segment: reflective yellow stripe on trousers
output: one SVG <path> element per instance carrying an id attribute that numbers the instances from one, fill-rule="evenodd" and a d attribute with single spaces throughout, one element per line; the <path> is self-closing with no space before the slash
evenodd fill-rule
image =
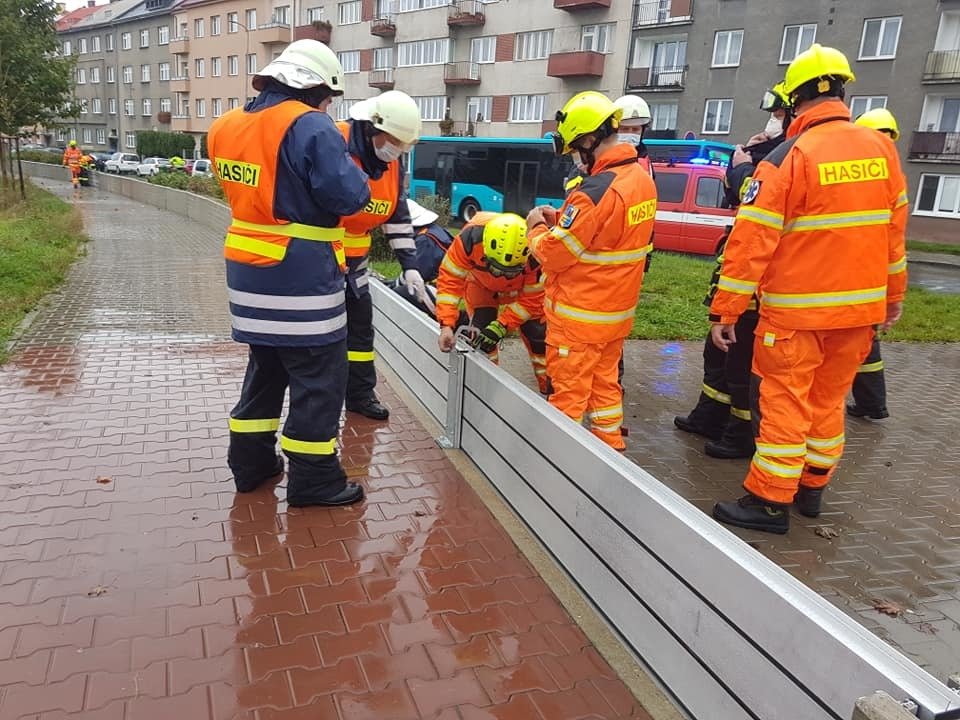
<path id="1" fill-rule="evenodd" d="M 281 434 L 280 442 L 281 448 L 290 452 L 312 455 L 331 455 L 336 453 L 336 439 L 325 441 L 303 441 L 290 438 Z"/>
<path id="2" fill-rule="evenodd" d="M 279 428 L 280 418 L 256 419 L 241 419 L 229 417 L 229 428 L 231 432 L 242 433 L 276 432 Z"/>
<path id="3" fill-rule="evenodd" d="M 373 362 L 375 359 L 375 351 L 360 351 L 348 350 L 348 362 Z"/>

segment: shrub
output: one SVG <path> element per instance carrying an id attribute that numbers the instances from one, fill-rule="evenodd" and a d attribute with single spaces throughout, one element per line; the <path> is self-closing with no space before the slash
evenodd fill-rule
<path id="1" fill-rule="evenodd" d="M 136 139 L 137 153 L 142 157 L 149 157 L 154 156 L 168 158 L 178 155 L 192 158 L 195 145 L 194 137 L 185 133 L 177 133 L 161 131 L 144 131 L 136 133 Z"/>
<path id="2" fill-rule="evenodd" d="M 150 183 L 185 191 L 208 197 L 222 200 L 224 196 L 222 188 L 216 177 L 192 177 L 183 173 L 171 172 L 158 174 L 147 178 Z"/>
<path id="3" fill-rule="evenodd" d="M 46 151 L 30 150 L 32 151 L 21 151 L 20 155 L 20 159 L 24 161 L 37 162 L 58 165 L 62 164 L 62 154 L 59 154 Z"/>
<path id="4" fill-rule="evenodd" d="M 437 223 L 447 228 L 452 220 L 449 200 L 437 195 L 430 195 L 416 200 L 420 205 L 438 214 Z M 393 252 L 379 227 L 371 233 L 372 237 L 370 256 L 373 261 L 384 262 L 396 259 Z"/>

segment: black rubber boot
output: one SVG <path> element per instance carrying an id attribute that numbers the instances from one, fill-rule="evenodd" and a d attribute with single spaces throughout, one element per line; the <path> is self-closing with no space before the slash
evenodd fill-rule
<path id="1" fill-rule="evenodd" d="M 328 507 L 349 505 L 357 502 L 363 499 L 364 495 L 364 490 L 360 485 L 351 482 L 347 482 L 344 488 L 334 495 L 325 497 L 313 497 L 309 495 L 288 496 L 288 504 L 293 507 L 298 507 L 319 506 Z"/>
<path id="2" fill-rule="evenodd" d="M 732 459 L 751 458 L 755 452 L 755 442 L 753 432 L 752 423 L 731 415 L 724 430 L 722 437 L 718 441 L 708 440 L 704 447 L 706 454 L 712 457 L 722 459 Z"/>
<path id="3" fill-rule="evenodd" d="M 686 416 L 675 416 L 674 425 L 682 431 L 703 436 L 713 440 L 719 440 L 722 436 L 729 414 L 729 405 L 715 401 L 705 394 L 701 393 L 698 403 L 694 409 Z"/>
<path id="4" fill-rule="evenodd" d="M 348 399 L 346 402 L 346 409 L 372 419 L 381 421 L 389 419 L 389 409 L 381 403 L 375 395 L 367 398 L 358 400 L 352 400 Z"/>
<path id="5" fill-rule="evenodd" d="M 713 517 L 721 522 L 743 528 L 777 534 L 785 534 L 789 529 L 789 514 L 786 506 L 771 503 L 750 493 L 735 501 L 721 502 L 716 504 L 713 510 Z"/>
<path id="6" fill-rule="evenodd" d="M 811 488 L 800 486 L 794 500 L 794 504 L 800 514 L 811 518 L 815 518 L 819 516 L 821 512 L 821 504 L 824 488 Z"/>
<path id="7" fill-rule="evenodd" d="M 875 420 L 881 420 L 889 417 L 889 413 L 886 407 L 882 407 L 877 409 L 868 409 L 852 403 L 846 405 L 846 411 L 848 415 L 858 418 L 867 418 Z"/>
<path id="8" fill-rule="evenodd" d="M 263 472 L 246 474 L 242 477 L 234 477 L 237 492 L 242 493 L 252 492 L 271 479 L 278 478 L 284 471 L 284 462 L 282 456 L 277 456 L 276 461 L 273 468 Z"/>

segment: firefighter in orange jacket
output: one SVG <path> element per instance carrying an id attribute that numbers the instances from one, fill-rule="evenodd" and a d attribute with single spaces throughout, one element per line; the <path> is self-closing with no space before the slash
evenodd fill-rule
<path id="1" fill-rule="evenodd" d="M 441 326 L 439 344 L 441 351 L 448 352 L 455 347 L 454 331 L 458 322 L 460 302 L 464 302 L 472 325 L 482 329 L 474 343 L 495 362 L 499 361 L 499 342 L 512 330 L 519 328 L 522 340 L 527 349 L 541 393 L 548 394 L 545 352 L 546 329 L 543 320 L 543 287 L 538 266 L 530 257 L 525 220 L 516 214 L 477 213 L 458 235 L 448 250 L 439 271 L 436 314 Z"/>
<path id="2" fill-rule="evenodd" d="M 557 154 L 574 154 L 577 164 L 585 166 L 590 175 L 567 197 L 560 211 L 545 207 L 534 208 L 528 216 L 528 235 L 534 256 L 541 263 L 544 275 L 547 328 L 547 372 L 553 386 L 549 402 L 578 423 L 587 415 L 592 433 L 616 450 L 626 449 L 622 434 L 623 407 L 621 390 L 616 378 L 624 340 L 632 328 L 656 214 L 656 188 L 650 175 L 638 164 L 635 146 L 619 142 L 617 131 L 622 111 L 602 94 L 590 91 L 575 95 L 556 116 L 558 130 L 552 135 Z"/>
<path id="3" fill-rule="evenodd" d="M 837 50 L 815 44 L 789 64 L 783 83 L 797 113 L 785 142 L 761 161 L 744 197 L 726 248 L 724 265 L 711 308 L 712 337 L 720 348 L 754 339 L 735 337 L 734 324 L 757 291 L 760 298 L 760 319 L 755 334 L 751 410 L 757 426 L 756 451 L 744 484 L 748 494 L 736 501 L 717 503 L 712 514 L 720 521 L 741 527 L 776 533 L 788 532 L 790 502 L 806 517 L 819 516 L 823 492 L 837 466 L 844 448 L 844 399 L 874 337 L 874 324 L 888 329 L 899 319 L 906 287 L 905 229 L 908 210 L 905 181 L 894 145 L 878 133 L 853 124 L 843 99 L 845 83 L 855 80 L 846 57 Z"/>
<path id="4" fill-rule="evenodd" d="M 62 164 L 70 169 L 71 173 L 71 182 L 75 188 L 79 187 L 80 181 L 80 175 L 82 167 L 82 160 L 84 156 L 82 152 L 77 145 L 76 140 L 71 140 L 68 147 L 64 152 Z"/>
<path id="5" fill-rule="evenodd" d="M 344 244 L 348 264 L 347 283 L 347 319 L 349 374 L 346 396 L 346 409 L 376 420 L 387 420 L 390 411 L 378 399 L 375 390 L 373 307 L 368 285 L 368 266 L 372 231 L 380 226 L 402 268 L 404 283 L 410 293 L 427 306 L 432 303 L 426 293 L 425 282 L 418 269 L 415 238 L 404 191 L 404 173 L 400 158 L 418 141 L 421 129 L 420 110 L 413 99 L 400 91 L 390 91 L 354 104 L 350 110 L 351 121 L 337 123 L 354 161 L 370 178 L 371 199 L 362 211 L 342 220 L 345 231 Z"/>

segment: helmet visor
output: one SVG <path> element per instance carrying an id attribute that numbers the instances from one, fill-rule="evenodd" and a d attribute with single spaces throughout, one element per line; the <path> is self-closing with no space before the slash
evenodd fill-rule
<path id="1" fill-rule="evenodd" d="M 777 94 L 768 89 L 763 95 L 762 100 L 760 105 L 760 109 L 769 112 L 785 107 L 782 100 Z"/>
<path id="2" fill-rule="evenodd" d="M 493 259 L 488 257 L 487 262 L 488 268 L 491 274 L 497 277 L 514 278 L 521 274 L 523 270 L 523 264 L 520 265 L 506 266 Z"/>
<path id="3" fill-rule="evenodd" d="M 564 155 L 564 143 L 563 139 L 558 132 L 554 132 L 549 135 L 553 144 L 553 148 L 556 155 L 560 156 Z"/>

